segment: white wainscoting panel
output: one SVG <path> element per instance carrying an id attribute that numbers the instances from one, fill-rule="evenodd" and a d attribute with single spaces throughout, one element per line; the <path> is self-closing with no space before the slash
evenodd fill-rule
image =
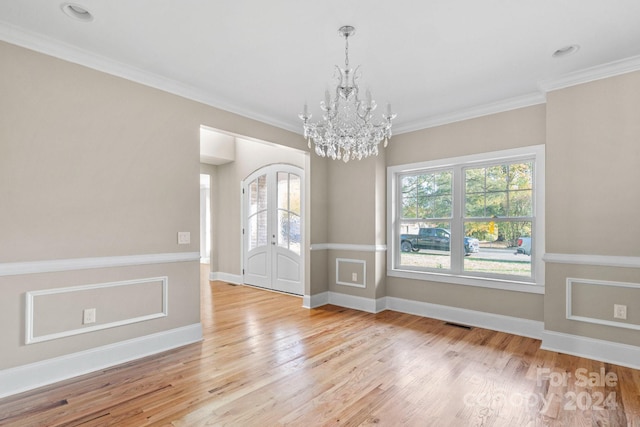
<path id="1" fill-rule="evenodd" d="M 31 344 L 101 330 L 168 316 L 168 277 L 164 276 L 162 277 L 146 278 L 115 282 L 85 285 L 51 289 L 36 291 L 31 291 L 26 293 L 25 313 L 26 317 L 25 322 L 25 329 L 26 333 L 25 340 L 25 344 Z M 54 294 L 71 293 L 87 291 L 104 288 L 131 286 L 159 281 L 162 285 L 162 311 L 142 316 L 124 319 L 118 321 L 106 323 L 38 336 L 34 336 L 34 311 L 36 308 L 35 302 L 36 298 Z"/>
<path id="2" fill-rule="evenodd" d="M 340 285 L 356 287 L 362 288 L 366 288 L 366 261 L 364 260 L 351 259 L 341 258 L 336 258 L 336 284 Z M 361 265 L 360 272 L 359 279 L 354 282 L 344 281 L 340 281 L 340 267 L 344 264 L 356 264 Z"/>
<path id="3" fill-rule="evenodd" d="M 572 278 L 566 278 L 566 318 L 572 320 L 621 328 L 640 330 L 640 325 L 638 324 L 607 320 L 596 318 L 577 315 L 573 314 L 573 300 L 572 296 L 573 284 L 584 284 L 611 287 L 630 288 L 640 290 L 640 284 L 597 280 Z"/>

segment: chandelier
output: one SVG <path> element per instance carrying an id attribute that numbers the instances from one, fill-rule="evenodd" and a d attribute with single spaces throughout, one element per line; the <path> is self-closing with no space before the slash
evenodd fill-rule
<path id="1" fill-rule="evenodd" d="M 372 122 L 372 113 L 378 106 L 367 89 L 363 100 L 360 95 L 358 67 L 355 71 L 349 68 L 348 46 L 348 39 L 355 34 L 355 28 L 351 26 L 344 26 L 339 29 L 339 35 L 345 38 L 345 68 L 336 65 L 336 75 L 337 83 L 333 95 L 329 90 L 325 90 L 325 99 L 320 104 L 323 114 L 322 120 L 316 123 L 309 122 L 312 116 L 309 112 L 306 103 L 299 117 L 303 122 L 304 136 L 308 141 L 309 149 L 313 139 L 316 155 L 346 161 L 360 159 L 378 154 L 378 145 L 384 140 L 385 148 L 391 135 L 392 120 L 397 116 L 391 110 L 391 105 L 387 104 L 386 112 L 382 114 L 382 121 L 378 123 Z"/>

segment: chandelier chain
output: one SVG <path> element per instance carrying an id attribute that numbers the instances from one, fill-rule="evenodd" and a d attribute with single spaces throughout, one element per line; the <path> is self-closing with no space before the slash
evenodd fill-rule
<path id="1" fill-rule="evenodd" d="M 349 36 L 347 35 L 345 35 L 345 68 L 348 69 L 349 67 L 349 59 L 348 54 L 349 44 L 348 40 Z"/>

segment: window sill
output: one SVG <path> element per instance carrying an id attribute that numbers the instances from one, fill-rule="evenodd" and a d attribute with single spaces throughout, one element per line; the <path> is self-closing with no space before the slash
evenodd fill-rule
<path id="1" fill-rule="evenodd" d="M 545 289 L 544 284 L 487 278 L 464 276 L 442 273 L 396 269 L 389 269 L 386 276 L 417 280 L 447 283 L 468 286 L 496 289 L 537 294 L 545 294 Z"/>

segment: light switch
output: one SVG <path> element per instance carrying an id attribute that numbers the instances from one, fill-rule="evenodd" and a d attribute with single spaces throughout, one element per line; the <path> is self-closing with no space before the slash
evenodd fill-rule
<path id="1" fill-rule="evenodd" d="M 178 232 L 178 244 L 190 244 L 190 232 Z"/>

